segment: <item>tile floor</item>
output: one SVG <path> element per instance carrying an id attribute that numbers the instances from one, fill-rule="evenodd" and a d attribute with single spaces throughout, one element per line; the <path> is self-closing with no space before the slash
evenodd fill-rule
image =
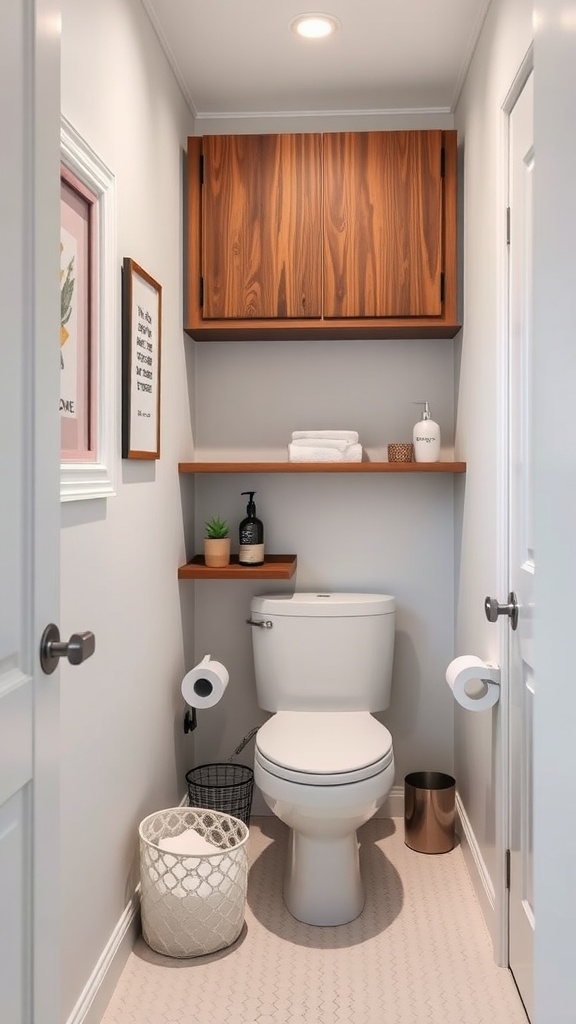
<path id="1" fill-rule="evenodd" d="M 250 831 L 250 869 L 245 927 L 236 943 L 227 949 L 201 958 L 178 960 L 155 954 L 140 937 L 128 961 L 101 1024 L 526 1024 L 527 1019 L 509 971 L 494 965 L 489 939 L 459 847 L 446 854 L 428 857 L 405 847 L 403 819 L 374 819 L 360 830 L 362 869 L 367 891 L 366 908 L 356 921 L 340 927 L 315 928 L 295 921 L 284 907 L 280 892 L 287 829 L 276 818 L 253 818 Z"/>

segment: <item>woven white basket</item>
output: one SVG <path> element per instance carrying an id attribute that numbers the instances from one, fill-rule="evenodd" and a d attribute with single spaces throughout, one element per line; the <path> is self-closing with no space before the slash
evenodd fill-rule
<path id="1" fill-rule="evenodd" d="M 216 811 L 191 807 L 179 807 L 158 811 L 145 818 L 139 826 L 140 844 L 141 905 L 143 936 L 148 945 L 157 952 L 174 957 L 184 958 L 202 955 L 227 947 L 238 938 L 244 921 L 248 870 L 247 843 L 249 833 L 246 825 L 235 817 Z M 158 847 L 160 840 L 176 836 L 191 828 L 222 852 L 197 855 L 170 853 Z"/>

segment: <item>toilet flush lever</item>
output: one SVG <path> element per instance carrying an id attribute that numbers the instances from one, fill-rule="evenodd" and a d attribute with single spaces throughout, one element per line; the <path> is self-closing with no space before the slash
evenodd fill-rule
<path id="1" fill-rule="evenodd" d="M 271 629 L 273 626 L 273 622 L 269 620 L 264 620 L 258 621 L 251 619 L 247 619 L 246 623 L 252 626 L 256 626 L 260 628 L 267 629 Z"/>
<path id="2" fill-rule="evenodd" d="M 508 603 L 504 604 L 498 603 L 497 599 L 487 596 L 484 604 L 486 616 L 489 622 L 495 623 L 500 615 L 508 615 L 510 619 L 510 625 L 513 630 L 516 630 L 518 623 L 518 604 L 515 592 L 510 592 L 508 596 Z"/>

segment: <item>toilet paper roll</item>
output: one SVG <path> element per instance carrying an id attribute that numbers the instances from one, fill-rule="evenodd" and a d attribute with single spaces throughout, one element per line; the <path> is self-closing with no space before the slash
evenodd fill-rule
<path id="1" fill-rule="evenodd" d="M 498 666 L 491 665 L 476 656 L 466 655 L 455 658 L 449 665 L 446 672 L 446 680 L 454 695 L 456 701 L 464 708 L 474 711 L 483 711 L 491 708 L 498 702 L 500 694 L 500 670 Z"/>
<path id="2" fill-rule="evenodd" d="M 229 681 L 229 674 L 224 665 L 217 661 L 211 659 L 211 655 L 207 654 L 201 662 L 186 674 L 181 685 L 182 695 L 189 706 L 195 708 L 210 708 L 220 701 L 225 691 Z"/>

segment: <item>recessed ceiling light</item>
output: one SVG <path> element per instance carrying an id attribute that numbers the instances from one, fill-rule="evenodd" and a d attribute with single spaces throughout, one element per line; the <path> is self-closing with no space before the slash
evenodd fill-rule
<path id="1" fill-rule="evenodd" d="M 298 15 L 290 22 L 290 26 L 293 32 L 305 38 L 314 39 L 324 38 L 332 34 L 340 27 L 340 23 L 334 15 L 314 12 Z"/>

